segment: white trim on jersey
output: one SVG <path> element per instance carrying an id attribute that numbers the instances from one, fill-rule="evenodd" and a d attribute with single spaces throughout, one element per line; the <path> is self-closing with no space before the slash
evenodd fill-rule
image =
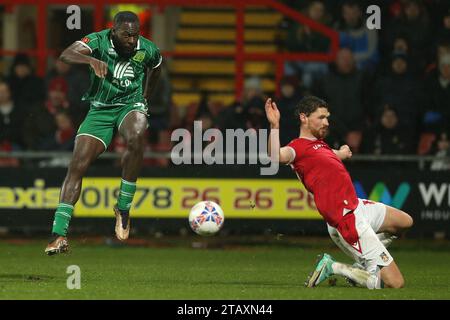
<path id="1" fill-rule="evenodd" d="M 290 150 L 293 155 L 293 156 L 292 160 L 287 163 L 286 164 L 286 165 L 290 165 L 295 161 L 296 155 L 295 149 L 289 146 L 287 146 L 285 147 L 289 149 L 287 150 Z"/>
<path id="2" fill-rule="evenodd" d="M 162 61 L 162 56 L 160 56 L 160 59 L 157 65 L 154 67 L 152 68 L 154 69 L 161 65 Z"/>
<path id="3" fill-rule="evenodd" d="M 93 51 L 87 44 L 82 41 L 76 41 L 76 42 L 81 44 L 90 50 L 91 54 Z"/>
<path id="4" fill-rule="evenodd" d="M 311 141 L 316 141 L 319 139 L 315 138 L 301 137 L 298 138 L 301 139 L 305 139 Z"/>
<path id="5" fill-rule="evenodd" d="M 116 106 L 122 106 L 127 105 L 123 103 L 119 103 L 107 104 L 97 101 L 91 101 L 91 104 L 96 107 L 101 107 L 99 108 L 103 107 Z"/>

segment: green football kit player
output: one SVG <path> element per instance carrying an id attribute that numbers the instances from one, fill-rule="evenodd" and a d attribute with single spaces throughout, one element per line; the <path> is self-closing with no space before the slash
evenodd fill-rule
<path id="1" fill-rule="evenodd" d="M 136 183 L 142 162 L 145 142 L 145 135 L 148 125 L 148 99 L 155 87 L 160 74 L 162 59 L 159 49 L 153 42 L 139 35 L 139 19 L 133 12 L 123 11 L 115 15 L 113 28 L 90 34 L 70 46 L 61 54 L 60 59 L 69 64 L 85 64 L 90 66 L 90 87 L 82 99 L 90 102 L 90 110 L 78 130 L 72 159 L 61 189 L 60 202 L 55 213 L 52 231 L 52 237 L 45 250 L 48 255 L 67 252 L 68 248 L 67 234 L 74 207 L 80 196 L 82 179 L 90 164 L 108 148 L 116 131 L 126 140 L 127 148 L 122 157 L 122 177 L 118 199 L 114 209 L 116 220 L 115 232 L 118 239 L 122 241 L 128 239 L 130 228 L 129 212 L 136 188 Z"/>

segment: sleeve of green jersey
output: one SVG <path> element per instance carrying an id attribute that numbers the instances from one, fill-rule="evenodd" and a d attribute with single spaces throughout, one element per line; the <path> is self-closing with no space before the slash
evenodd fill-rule
<path id="1" fill-rule="evenodd" d="M 155 46 L 152 51 L 151 54 L 150 58 L 147 65 L 148 65 L 149 68 L 154 69 L 160 66 L 162 62 L 162 56 L 158 47 Z"/>
<path id="2" fill-rule="evenodd" d="M 99 42 L 98 35 L 97 33 L 92 33 L 84 37 L 79 41 L 76 41 L 79 43 L 88 48 L 91 52 L 92 53 L 96 50 L 97 50 L 99 46 Z"/>

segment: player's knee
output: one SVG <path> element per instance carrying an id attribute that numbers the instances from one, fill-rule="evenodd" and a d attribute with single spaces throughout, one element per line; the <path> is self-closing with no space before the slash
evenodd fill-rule
<path id="1" fill-rule="evenodd" d="M 144 135 L 138 130 L 128 136 L 126 140 L 127 144 L 127 149 L 130 151 L 135 151 L 142 150 L 144 146 Z"/>
<path id="2" fill-rule="evenodd" d="M 82 176 L 87 170 L 89 166 L 89 161 L 85 159 L 78 158 L 74 158 L 71 163 L 70 166 L 69 171 L 69 175 L 80 176 Z"/>
<path id="3" fill-rule="evenodd" d="M 412 227 L 414 222 L 412 217 L 408 214 L 405 213 L 405 219 L 404 223 L 405 225 L 405 229 L 410 228 Z"/>
<path id="4" fill-rule="evenodd" d="M 403 288 L 405 284 L 405 281 L 401 273 L 400 272 L 396 272 L 395 275 L 393 275 L 386 277 L 383 279 L 384 285 L 386 288 L 392 288 L 396 289 Z"/>
<path id="5" fill-rule="evenodd" d="M 387 285 L 389 288 L 398 289 L 403 288 L 405 284 L 405 282 L 402 276 L 392 279 Z"/>
<path id="6" fill-rule="evenodd" d="M 399 232 L 405 231 L 407 229 L 411 228 L 413 225 L 413 218 L 408 214 L 402 211 L 402 214 L 401 219 L 398 223 Z"/>

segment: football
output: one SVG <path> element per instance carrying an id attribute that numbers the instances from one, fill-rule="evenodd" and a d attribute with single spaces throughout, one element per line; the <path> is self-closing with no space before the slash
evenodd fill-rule
<path id="1" fill-rule="evenodd" d="M 222 208 L 216 203 L 212 201 L 202 201 L 193 206 L 190 212 L 189 217 L 189 224 L 192 230 L 196 233 L 202 236 L 210 236 L 215 234 L 222 228 L 224 221 L 224 216 Z"/>

